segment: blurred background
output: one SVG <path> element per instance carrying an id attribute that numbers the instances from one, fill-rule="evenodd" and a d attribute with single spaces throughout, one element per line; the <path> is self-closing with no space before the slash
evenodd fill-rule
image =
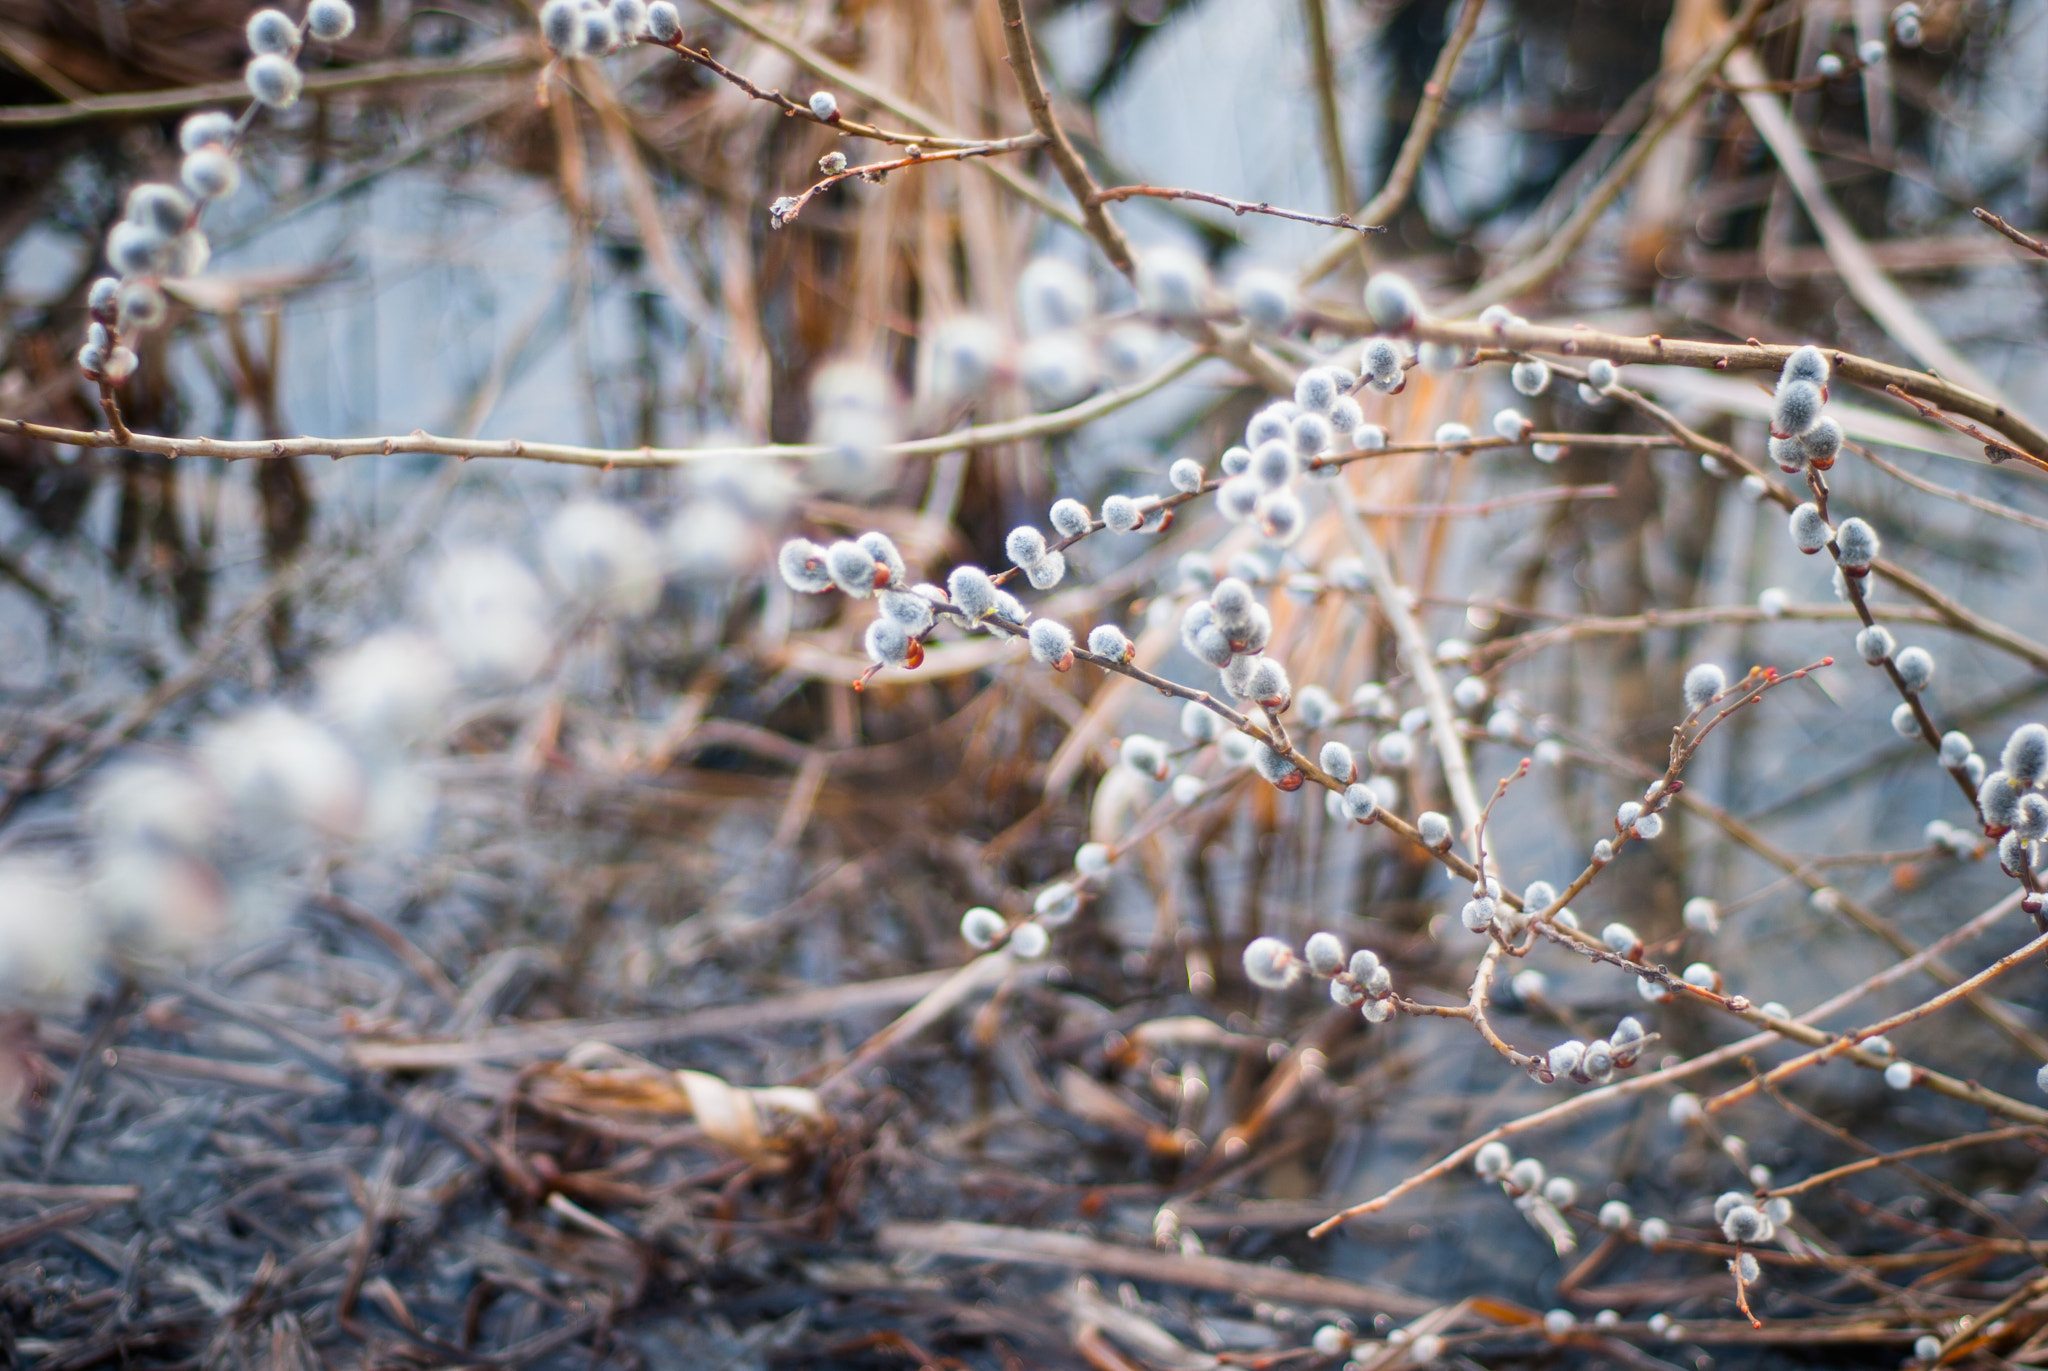
<path id="1" fill-rule="evenodd" d="M 1648 1091 L 1517 1144 L 1581 1188 L 1575 1254 L 1463 1173 L 1315 1243 L 1303 1231 L 1493 1125 L 1563 1097 L 1511 1071 L 1462 1023 L 1334 1014 L 1315 992 L 1259 993 L 1241 974 L 1245 940 L 1331 928 L 1386 959 L 1405 995 L 1462 1001 L 1474 958 L 1453 882 L 1407 849 L 1205 760 L 1209 797 L 1138 839 L 1055 948 L 840 1081 L 834 1068 L 971 957 L 957 922 L 976 903 L 1020 917 L 1088 839 L 1117 843 L 1160 798 L 1114 765 L 1120 735 L 1177 737 L 1178 706 L 1096 673 L 959 650 L 855 693 L 865 618 L 838 596 L 797 600 L 772 572 L 783 537 L 890 533 L 920 580 L 1002 560 L 1002 536 L 1061 497 L 1161 491 L 1177 456 L 1213 466 L 1266 394 L 1220 359 L 1066 433 L 852 466 L 733 450 L 808 440 L 821 370 L 851 360 L 889 378 L 906 437 L 1053 408 L 1010 371 L 965 401 L 929 403 L 930 339 L 964 314 L 1020 341 L 1018 278 L 1034 258 L 1065 259 L 1094 282 L 1105 341 L 1080 392 L 1115 393 L 1183 354 L 1086 238 L 1033 203 L 1072 204 L 1039 152 L 840 184 L 776 230 L 766 206 L 813 183 L 823 154 L 887 158 L 649 46 L 549 72 L 526 7 L 383 0 L 344 42 L 308 54 L 306 98 L 253 124 L 240 192 L 206 212 L 212 267 L 180 284 L 123 403 L 136 432 L 240 438 L 430 433 L 714 454 L 620 470 L 410 455 L 220 462 L 0 437 L 0 946 L 13 1126 L 0 1142 L 0 1350 L 20 1365 L 1162 1366 L 1400 1364 L 1419 1329 L 1451 1364 L 1892 1365 L 2028 1285 L 2048 1226 L 2039 1129 L 1803 1195 L 1803 1239 L 1828 1260 L 1774 1267 L 1741 1320 L 1710 1208 L 1753 1162 L 1785 1178 L 1990 1126 L 1980 1113 L 1836 1064 L 1693 1128 Z M 1804 1009 L 1950 931 L 2012 888 L 1970 834 L 1952 782 L 1888 726 L 1890 686 L 1860 665 L 1827 569 L 1788 548 L 1779 512 L 1691 453 L 1578 446 L 1550 467 L 1518 449 L 1376 461 L 1351 474 L 1434 638 L 1459 639 L 1520 732 L 1471 731 L 1482 791 L 1553 739 L 1492 832 L 1511 882 L 1566 881 L 1667 748 L 1686 665 L 1846 663 L 1774 694 L 1714 737 L 1688 780 L 1760 842 L 1688 810 L 1575 902 L 1587 927 L 1626 918 L 1673 967 L 1706 958 L 1744 995 Z M 1928 325 L 2021 411 L 2043 418 L 2042 261 L 1971 218 L 1980 205 L 2029 230 L 2048 220 L 2048 4 L 1927 0 L 1907 34 L 1876 0 L 1790 0 L 1766 9 L 1752 48 L 1839 214 Z M 1178 186 L 1325 214 L 1357 209 L 1382 186 L 1464 5 L 1353 0 L 1091 0 L 1027 7 L 1061 114 L 1102 183 Z M 240 106 L 245 8 L 209 0 L 0 0 L 0 416 L 80 429 L 102 422 L 72 359 L 128 187 L 172 172 L 186 112 Z M 1448 86 L 1441 124 L 1388 228 L 1311 282 L 1279 355 L 1351 364 L 1364 264 L 1393 265 L 1446 301 L 1544 245 L 1726 20 L 1714 0 L 1486 0 Z M 1865 308 L 1734 90 L 1709 90 L 1557 274 L 1511 303 L 1532 320 L 1687 338 L 1808 342 L 1909 365 L 1925 361 Z M 1990 748 L 2043 706 L 2047 495 L 2037 474 L 1839 383 L 1830 408 L 1860 447 L 1831 473 L 1839 509 L 1869 518 L 1903 566 L 2008 632 L 1996 643 L 1900 612 L 1893 631 L 1937 652 L 1934 717 Z M 994 4 L 944 0 L 684 4 L 685 39 L 768 90 L 833 89 L 847 116 L 901 128 L 908 105 L 971 137 L 1027 131 Z M 1126 626 L 1162 675 L 1209 683 L 1175 639 L 1187 553 L 1224 570 L 1251 546 L 1204 501 L 1159 536 L 1090 539 L 1045 612 Z M 1409 686 L 1379 615 L 1322 577 L 1350 547 L 1328 502 L 1312 496 L 1310 532 L 1265 568 L 1295 684 Z M 1735 1027 L 1547 947 L 1530 958 L 1548 983 L 1496 992 L 1501 1031 L 1531 1051 L 1641 1012 L 1681 1058 L 1735 1039 Z M 2048 979 L 2034 966 L 1896 1040 L 1902 1054 L 2037 1103 Z M 831 1085 L 825 1121 L 752 1142 L 559 1064 L 590 1041 L 739 1088 Z M 1631 411 L 1558 385 L 1532 403 L 1496 367 L 1422 376 L 1367 409 L 1401 443 L 1520 403 L 1546 432 L 1648 432 Z M 1219 279 L 1316 260 L 1331 229 L 1145 200 L 1114 209 L 1134 245 L 1192 248 Z M 1761 462 L 1769 395 L 1752 377 L 1630 367 L 1623 381 Z M 1049 1259 L 1017 1234 L 1240 1263 L 1186 1284 L 1102 1252 Z M 1682 1230 L 1667 1250 L 1607 1243 L 1583 1221 L 1610 1197 Z M 2040 1364 L 2040 1324 L 2023 1301 L 1977 1364 Z M 2020 943 L 2018 914 L 1950 956 L 1964 975 Z M 1398 808 L 1450 808 L 1424 747 Z M 1854 1023 L 1928 997 L 1924 975 L 1870 996 Z M 1554 1307 L 1620 1322 L 1560 1338 L 1534 1321 Z M 958 1220 L 1002 1229 L 982 1244 L 902 1227 Z M 1721 931 L 1686 930 L 1681 906 L 1717 898 Z"/>

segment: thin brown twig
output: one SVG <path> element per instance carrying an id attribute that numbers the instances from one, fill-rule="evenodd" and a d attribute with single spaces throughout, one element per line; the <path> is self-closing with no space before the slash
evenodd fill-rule
<path id="1" fill-rule="evenodd" d="M 1477 28 L 1486 0 L 1464 0 L 1460 13 L 1424 85 L 1421 99 L 1382 187 L 1353 217 L 1360 222 L 1378 224 L 1390 219 L 1406 200 L 1435 132 L 1458 65 Z M 1301 269 L 1299 278 L 1304 285 L 1317 281 L 1341 264 L 1363 240 L 1348 237 L 1332 241 Z"/>
<path id="2" fill-rule="evenodd" d="M 771 226 L 779 229 L 794 221 L 813 198 L 829 188 L 853 178 L 879 185 L 890 172 L 918 165 L 989 156 L 1041 146 L 1043 139 L 1033 134 L 984 144 L 926 152 L 915 146 L 907 156 L 891 160 L 854 166 L 829 174 L 794 197 L 779 197 L 770 206 Z"/>
<path id="3" fill-rule="evenodd" d="M 1973 216 L 2017 244 L 2038 256 L 2048 258 L 2048 245 L 2013 226 L 2002 217 L 1981 207 L 1972 207 Z"/>
<path id="4" fill-rule="evenodd" d="M 1126 276 L 1134 274 L 1135 262 L 1129 243 L 1098 197 L 1100 189 L 1051 109 L 1051 98 L 1042 80 L 1033 39 L 1025 21 L 1022 0 L 997 0 L 1008 60 L 1037 132 L 1043 135 L 1054 166 L 1081 210 L 1085 228 L 1113 265 Z"/>
<path id="5" fill-rule="evenodd" d="M 1341 210 L 1355 203 L 1342 132 L 1343 122 L 1337 89 L 1336 66 L 1331 46 L 1324 0 L 1302 0 L 1313 78 L 1316 91 L 1320 139 L 1333 203 Z"/>
<path id="6" fill-rule="evenodd" d="M 1093 192 L 1096 202 L 1119 202 L 1133 198 L 1147 198 L 1201 202 L 1228 209 L 1240 217 L 1248 213 L 1265 215 L 1308 224 L 1353 230 L 1359 233 L 1386 233 L 1386 226 L 1360 222 L 1347 214 L 1328 216 L 1274 206 L 1268 202 L 1249 202 L 1201 191 L 1139 184 L 1112 187 Z"/>
<path id="7" fill-rule="evenodd" d="M 1996 463 L 2014 459 L 2025 460 L 2037 467 L 2048 469 L 2048 463 L 2033 455 L 1994 438 L 1974 424 L 1952 418 L 1935 406 L 1922 401 L 1908 394 L 1897 384 L 1887 384 L 1884 388 L 1885 392 L 1913 407 L 1923 417 L 1971 438 L 1981 444 L 1987 458 Z"/>
<path id="8" fill-rule="evenodd" d="M 2017 1125 L 1946 1138 L 1937 1141 L 1864 1157 L 1856 1161 L 1816 1173 L 1792 1184 L 1773 1188 L 1763 1192 L 1768 1197 L 1790 1197 L 1821 1186 L 1832 1184 L 1853 1175 L 1927 1156 L 1940 1155 L 1970 1147 L 2042 1135 L 2043 1129 L 2036 1125 Z"/>
<path id="9" fill-rule="evenodd" d="M 2025 964 L 2043 950 L 2048 950 L 2048 934 L 2042 934 L 1982 970 L 1925 1001 L 1859 1029 L 1843 1033 L 1815 1051 L 1789 1059 L 1769 1071 L 1704 1102 L 1709 1113 L 1719 1111 L 1750 1097 L 1763 1087 L 1778 1084 L 1790 1076 L 1837 1057 L 1855 1052 L 1860 1044 L 1871 1037 L 1885 1035 L 1925 1017 L 1961 998 L 1965 998 L 1991 981 Z M 1916 1074 L 1925 1071 L 1916 1065 Z M 1882 1058 L 1885 1065 L 1892 1059 Z"/>
<path id="10" fill-rule="evenodd" d="M 794 100 L 778 89 L 767 89 L 714 58 L 706 48 L 692 48 L 680 41 L 665 44 L 649 37 L 638 41 L 668 50 L 711 72 L 754 99 L 774 106 L 788 116 L 819 124 L 844 136 L 865 138 L 899 146 L 916 145 L 933 152 L 942 151 L 960 152 L 986 147 L 1035 147 L 1044 144 L 1044 136 L 1036 132 L 993 141 L 945 137 L 929 132 L 891 130 L 854 120 L 837 113 L 828 118 L 819 117 L 807 104 Z"/>

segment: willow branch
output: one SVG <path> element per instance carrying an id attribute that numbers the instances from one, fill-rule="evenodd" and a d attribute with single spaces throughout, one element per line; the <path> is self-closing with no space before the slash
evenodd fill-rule
<path id="1" fill-rule="evenodd" d="M 401 436 L 244 440 L 129 434 L 123 439 L 111 430 L 83 431 L 0 417 L 0 432 L 72 447 L 106 449 L 119 447 L 171 457 L 216 457 L 231 461 L 300 456 L 350 457 L 412 453 L 453 457 L 517 459 L 609 469 L 676 466 L 717 459 L 810 459 L 828 455 L 833 449 L 819 444 L 772 444 L 737 447 L 605 449 L 518 440 L 480 440 L 431 435 L 419 430 Z M 1120 409 L 1160 389 L 1192 370 L 1207 354 L 1195 348 L 1134 385 L 1101 394 L 1062 410 L 884 445 L 881 453 L 896 457 L 932 456 L 1070 431 Z"/>
<path id="2" fill-rule="evenodd" d="M 1022 0 L 997 0 L 1008 60 L 1036 130 L 1044 136 L 1051 160 L 1081 210 L 1084 226 L 1119 272 L 1131 276 L 1136 265 L 1129 244 L 1099 198 L 1099 187 L 1052 111 L 1050 96 L 1044 85 L 1032 39 L 1024 19 Z"/>
<path id="3" fill-rule="evenodd" d="M 1197 190 L 1141 185 L 1127 185 L 1103 189 L 1093 193 L 1097 202 L 1123 201 L 1132 198 L 1147 198 L 1201 202 L 1228 209 L 1238 216 L 1250 213 L 1270 216 L 1314 225 L 1352 230 L 1360 234 L 1388 232 L 1383 225 L 1361 223 L 1348 214 L 1329 216 L 1277 207 L 1267 202 L 1248 202 Z"/>
<path id="4" fill-rule="evenodd" d="M 1619 364 L 1638 363 L 1732 372 L 1779 373 L 1796 346 L 1751 341 L 1735 344 L 1669 339 L 1654 334 L 1641 337 L 1515 321 L 1499 326 L 1431 318 L 1419 320 L 1412 330 L 1414 337 L 1476 348 L 1498 348 L 1576 358 L 1604 357 Z M 1936 376 L 1836 350 L 1827 350 L 1835 377 L 1881 393 L 1892 387 L 1993 427 L 2031 458 L 2048 454 L 2048 433 L 1994 399 Z"/>

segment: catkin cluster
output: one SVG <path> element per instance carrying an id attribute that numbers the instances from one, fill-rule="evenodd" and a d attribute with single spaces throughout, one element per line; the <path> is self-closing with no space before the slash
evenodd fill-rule
<path id="1" fill-rule="evenodd" d="M 164 323 L 169 313 L 164 281 L 198 276 L 206 269 L 212 251 L 198 223 L 207 204 L 230 197 L 240 185 L 239 148 L 250 118 L 259 106 L 282 111 L 297 102 L 304 84 L 298 61 L 307 38 L 335 44 L 355 30 L 356 15 L 348 0 L 312 0 L 298 23 L 278 9 L 260 9 L 247 20 L 245 35 L 252 54 L 243 78 L 255 103 L 238 119 L 218 110 L 191 114 L 181 125 L 179 183 L 149 182 L 134 186 L 127 199 L 124 217 L 107 235 L 106 258 L 114 274 L 96 280 L 88 290 L 88 334 L 76 358 L 83 376 L 96 383 L 119 385 L 131 378 L 139 361 L 130 341 Z"/>

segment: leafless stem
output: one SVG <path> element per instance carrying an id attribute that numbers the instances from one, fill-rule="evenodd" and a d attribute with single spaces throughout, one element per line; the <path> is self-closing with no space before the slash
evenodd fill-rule
<path id="1" fill-rule="evenodd" d="M 1328 216 L 1274 206 L 1267 202 L 1252 203 L 1197 190 L 1138 185 L 1126 185 L 1103 189 L 1093 193 L 1097 202 L 1125 201 L 1133 197 L 1202 202 L 1228 209 L 1239 216 L 1249 213 L 1264 215 L 1315 225 L 1353 230 L 1359 233 L 1386 233 L 1384 225 L 1359 222 L 1347 214 Z"/>

